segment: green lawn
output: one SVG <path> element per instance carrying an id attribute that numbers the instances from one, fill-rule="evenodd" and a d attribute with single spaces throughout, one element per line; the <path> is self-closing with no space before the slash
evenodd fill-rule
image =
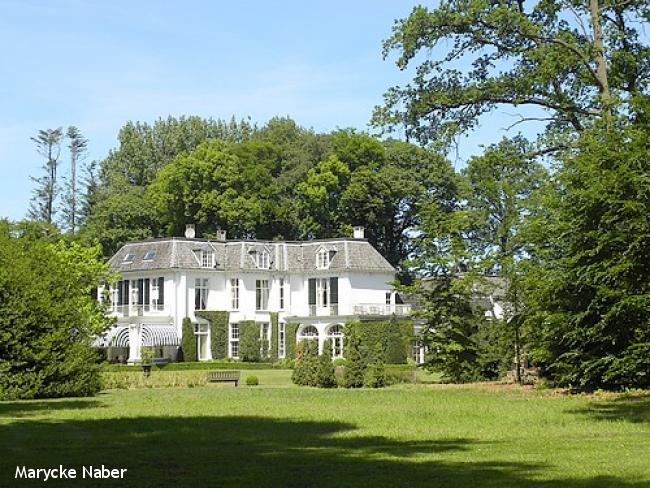
<path id="1" fill-rule="evenodd" d="M 261 387 L 206 386 L 170 388 L 147 388 L 107 391 L 94 398 L 20 402 L 0 402 L 0 486 L 23 486 L 13 480 L 16 464 L 37 467 L 99 465 L 129 469 L 124 480 L 118 482 L 78 480 L 77 486 L 286 486 L 290 487 L 343 486 L 443 486 L 560 486 L 577 487 L 650 486 L 650 395 L 597 397 L 573 396 L 501 388 L 449 387 L 430 385 L 400 385 L 383 390 L 322 390 L 293 387 L 288 381 L 289 371 L 266 370 L 253 372 L 260 378 Z M 71 483 L 51 481 L 46 485 L 67 486 Z"/>

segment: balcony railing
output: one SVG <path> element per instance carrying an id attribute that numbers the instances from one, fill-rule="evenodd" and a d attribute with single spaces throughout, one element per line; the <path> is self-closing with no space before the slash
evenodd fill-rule
<path id="1" fill-rule="evenodd" d="M 146 305 L 133 304 L 129 305 L 114 305 L 109 308 L 109 312 L 119 316 L 127 317 L 131 317 L 142 316 L 151 312 L 159 312 L 164 311 L 164 304 L 154 305 Z"/>
<path id="2" fill-rule="evenodd" d="M 372 315 L 387 316 L 392 315 L 405 316 L 410 314 L 411 310 L 411 304 L 391 304 L 369 303 L 363 304 L 356 304 L 353 308 L 355 315 Z"/>
<path id="3" fill-rule="evenodd" d="M 339 312 L 338 311 L 338 304 L 334 304 L 327 306 L 309 305 L 309 316 L 337 316 Z"/>

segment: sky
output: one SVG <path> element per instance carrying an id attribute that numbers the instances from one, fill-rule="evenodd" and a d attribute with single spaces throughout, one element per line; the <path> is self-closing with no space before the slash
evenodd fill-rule
<path id="1" fill-rule="evenodd" d="M 214 1 L 178 1 L 0 0 L 0 207 L 0 216 L 18 220 L 26 215 L 33 186 L 29 176 L 40 176 L 42 162 L 29 138 L 42 129 L 76 125 L 89 141 L 88 160 L 104 158 L 117 143 L 118 130 L 128 121 L 154 122 L 159 117 L 190 115 L 218 118 L 249 118 L 260 125 L 275 115 L 290 116 L 303 126 L 322 131 L 351 127 L 366 131 L 373 107 L 382 103 L 382 94 L 391 86 L 407 83 L 412 73 L 399 71 L 392 58 L 382 60 L 382 40 L 390 35 L 394 19 L 406 17 L 417 3 L 408 0 Z M 457 162 L 480 152 L 480 146 L 499 140 L 514 120 L 510 114 L 492 114 L 481 127 L 461 142 Z"/>

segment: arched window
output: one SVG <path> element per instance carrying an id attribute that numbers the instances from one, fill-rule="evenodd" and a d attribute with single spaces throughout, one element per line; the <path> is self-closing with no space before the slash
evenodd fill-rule
<path id="1" fill-rule="evenodd" d="M 329 327 L 327 336 L 331 340 L 332 344 L 332 358 L 339 358 L 343 357 L 343 344 L 344 338 L 343 327 L 338 324 Z"/>
<path id="2" fill-rule="evenodd" d="M 318 339 L 318 331 L 315 327 L 310 325 L 305 327 L 301 330 L 299 335 L 298 338 L 300 340 L 309 340 Z"/>

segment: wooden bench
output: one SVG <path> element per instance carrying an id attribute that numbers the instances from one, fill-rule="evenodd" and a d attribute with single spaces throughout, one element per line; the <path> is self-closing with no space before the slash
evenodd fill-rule
<path id="1" fill-rule="evenodd" d="M 209 383 L 218 382 L 234 382 L 237 387 L 240 379 L 241 372 L 237 370 L 217 370 L 208 372 L 207 380 Z"/>

